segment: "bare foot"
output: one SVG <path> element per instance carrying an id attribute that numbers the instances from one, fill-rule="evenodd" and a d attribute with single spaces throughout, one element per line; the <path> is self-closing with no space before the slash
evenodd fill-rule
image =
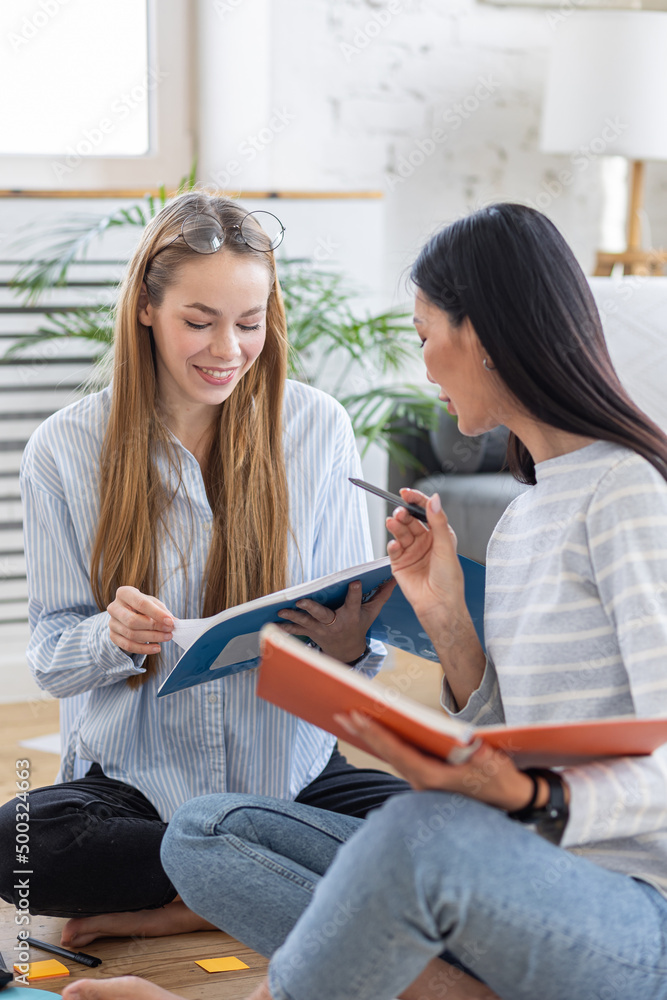
<path id="1" fill-rule="evenodd" d="M 61 946 L 72 948 L 82 948 L 99 937 L 154 937 L 205 930 L 217 930 L 215 926 L 190 910 L 182 900 L 176 900 L 161 908 L 127 912 L 104 914 L 68 920 L 63 929 L 61 939 Z"/>
<path id="2" fill-rule="evenodd" d="M 90 980 L 85 979 L 79 980 L 65 987 L 62 994 L 63 1000 L 173 1000 L 177 996 L 148 981 L 134 976 L 126 976 L 117 978 Z"/>
<path id="3" fill-rule="evenodd" d="M 447 995 L 448 1000 L 499 1000 L 497 995 L 488 986 L 440 959 L 432 959 L 417 979 L 406 989 L 401 994 L 402 1000 L 435 1000 Z"/>
<path id="4" fill-rule="evenodd" d="M 65 987 L 62 994 L 63 1000 L 182 1000 L 182 998 L 144 979 L 133 976 L 126 976 L 101 980 L 79 980 Z M 252 993 L 248 1000 L 272 1000 L 266 980 Z"/>
<path id="5" fill-rule="evenodd" d="M 268 987 L 268 981 L 266 978 L 250 996 L 247 1000 L 272 1000 L 272 996 Z"/>

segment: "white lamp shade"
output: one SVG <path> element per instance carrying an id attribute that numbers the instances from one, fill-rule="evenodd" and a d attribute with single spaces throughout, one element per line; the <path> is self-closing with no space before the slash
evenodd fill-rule
<path id="1" fill-rule="evenodd" d="M 595 154 L 623 155 L 631 159 L 667 159 L 667 12 L 631 11 L 574 12 L 556 28 L 547 82 L 542 120 L 541 149 L 546 152 L 573 153 L 583 147 Z"/>

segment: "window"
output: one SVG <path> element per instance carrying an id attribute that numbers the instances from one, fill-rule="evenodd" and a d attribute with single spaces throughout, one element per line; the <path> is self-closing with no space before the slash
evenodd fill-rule
<path id="1" fill-rule="evenodd" d="M 0 114 L 4 125 L 0 133 L 0 154 L 28 154 L 78 157 L 146 154 L 149 150 L 149 100 L 153 82 L 148 70 L 147 0 L 114 0 L 114 4 L 63 4 L 58 0 L 45 0 L 38 7 L 33 0 L 16 0 L 0 12 L 0 33 L 5 39 L 5 52 L 0 68 Z"/>
<path id="2" fill-rule="evenodd" d="M 153 187 L 162 182 L 172 185 L 189 169 L 191 158 L 188 46 L 191 0 L 59 0 L 16 0 L 0 7 L 0 40 L 4 53 L 0 66 L 0 187 L 62 189 Z"/>

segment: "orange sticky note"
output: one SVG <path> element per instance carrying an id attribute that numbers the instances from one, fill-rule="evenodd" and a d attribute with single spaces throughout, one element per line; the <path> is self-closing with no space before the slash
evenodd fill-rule
<path id="1" fill-rule="evenodd" d="M 221 972 L 244 969 L 248 969 L 249 966 L 237 958 L 232 956 L 209 959 L 195 960 L 197 964 L 209 973 Z"/>
<path id="2" fill-rule="evenodd" d="M 69 969 L 59 961 L 55 959 L 47 960 L 29 963 L 27 977 L 28 981 L 46 978 L 57 977 L 70 975 Z M 15 972 L 20 972 L 24 965 L 20 966 L 15 963 L 14 968 Z"/>

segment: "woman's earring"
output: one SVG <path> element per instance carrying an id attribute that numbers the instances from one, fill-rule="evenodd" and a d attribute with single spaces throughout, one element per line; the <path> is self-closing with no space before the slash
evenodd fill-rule
<path id="1" fill-rule="evenodd" d="M 487 361 L 487 359 L 485 356 L 482 363 L 484 367 L 487 371 L 495 371 L 497 367 L 493 366 L 490 366 Z"/>

